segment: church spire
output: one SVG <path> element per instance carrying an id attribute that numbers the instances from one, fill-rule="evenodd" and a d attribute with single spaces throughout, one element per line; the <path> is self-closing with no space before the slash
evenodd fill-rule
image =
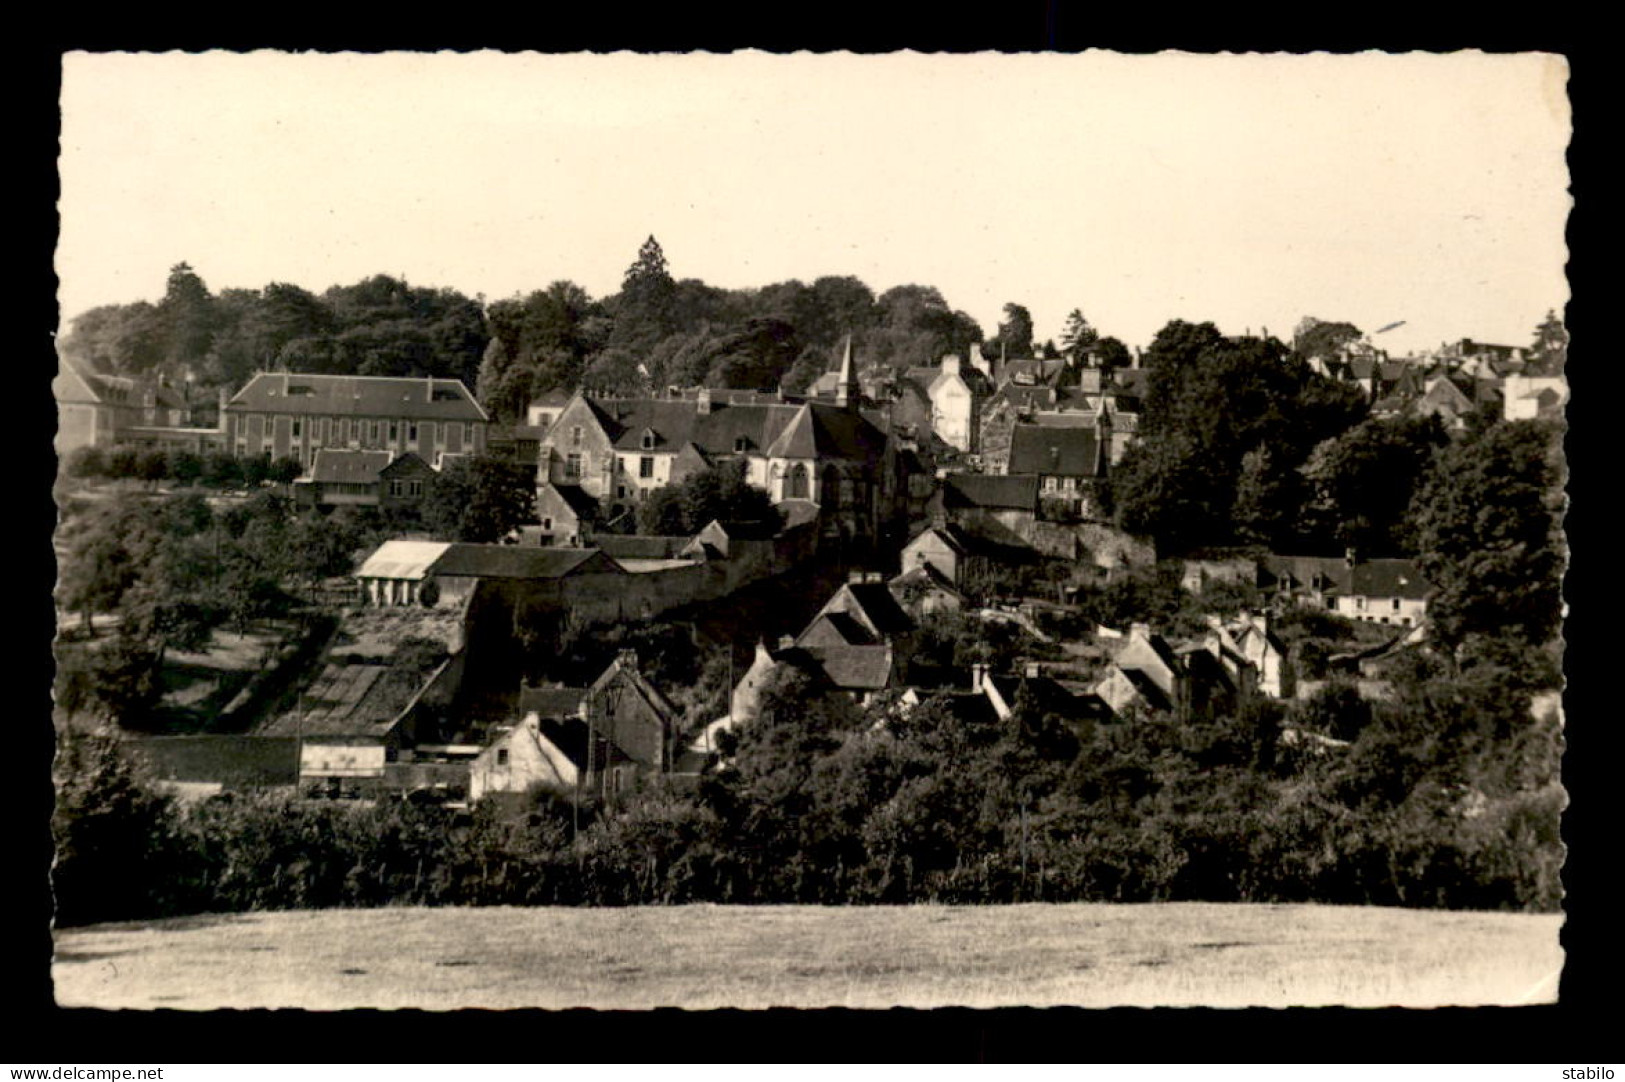
<path id="1" fill-rule="evenodd" d="M 861 401 L 861 388 L 857 378 L 852 358 L 852 337 L 849 332 L 845 343 L 842 360 L 838 375 L 836 394 L 836 405 L 840 408 L 856 409 Z"/>

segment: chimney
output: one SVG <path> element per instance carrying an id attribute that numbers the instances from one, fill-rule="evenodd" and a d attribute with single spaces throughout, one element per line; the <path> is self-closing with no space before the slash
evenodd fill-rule
<path id="1" fill-rule="evenodd" d="M 1142 351 L 1140 346 L 1135 346 L 1131 367 L 1134 369 L 1140 369 L 1142 361 Z"/>
<path id="2" fill-rule="evenodd" d="M 1040 667 L 1039 663 L 1035 661 L 1026 661 L 1024 668 L 1024 675 L 1028 678 L 1037 678 L 1041 676 Z"/>
<path id="3" fill-rule="evenodd" d="M 792 648 L 795 644 L 795 640 L 793 636 L 787 635 L 782 635 L 779 639 L 778 649 L 782 651 Z"/>
<path id="4" fill-rule="evenodd" d="M 866 573 L 861 570 L 848 571 L 848 584 L 863 584 L 866 580 Z"/>
<path id="5" fill-rule="evenodd" d="M 1347 567 L 1352 568 L 1359 562 L 1358 557 L 1358 552 L 1355 546 L 1350 545 L 1345 548 L 1345 555 L 1344 560 Z"/>
<path id="6" fill-rule="evenodd" d="M 696 398 L 696 410 L 697 414 L 702 416 L 709 415 L 712 409 L 712 401 L 711 392 L 708 387 L 701 387 L 698 391 Z"/>
<path id="7" fill-rule="evenodd" d="M 1131 624 L 1131 637 L 1143 639 L 1148 639 L 1151 633 L 1150 624 L 1142 622 L 1135 622 Z"/>
<path id="8" fill-rule="evenodd" d="M 943 373 L 950 374 L 959 374 L 961 370 L 961 360 L 959 356 L 955 354 L 949 354 L 944 356 L 941 362 L 940 368 Z"/>

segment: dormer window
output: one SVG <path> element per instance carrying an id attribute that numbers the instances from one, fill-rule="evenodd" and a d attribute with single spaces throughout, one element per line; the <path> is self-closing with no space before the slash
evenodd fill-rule
<path id="1" fill-rule="evenodd" d="M 647 450 L 654 449 L 656 437 L 652 430 L 645 429 L 642 435 L 641 442 L 642 449 Z"/>
<path id="2" fill-rule="evenodd" d="M 734 442 L 734 452 L 737 454 L 742 454 L 746 452 L 748 443 L 747 439 L 743 436 L 738 436 Z"/>

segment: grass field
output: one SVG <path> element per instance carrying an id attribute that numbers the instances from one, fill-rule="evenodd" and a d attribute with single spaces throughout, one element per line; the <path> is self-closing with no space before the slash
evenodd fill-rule
<path id="1" fill-rule="evenodd" d="M 1562 916 L 1309 906 L 1029 904 L 998 907 L 684 907 L 609 909 L 538 908 L 333 910 L 194 917 L 135 924 L 110 924 L 57 932 L 53 974 L 60 1005 L 108 1008 L 601 1008 L 1052 1006 L 1505 1005 L 1556 1001 Z"/>

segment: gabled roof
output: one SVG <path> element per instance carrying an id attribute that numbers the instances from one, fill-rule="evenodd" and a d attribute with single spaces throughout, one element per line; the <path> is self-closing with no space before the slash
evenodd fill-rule
<path id="1" fill-rule="evenodd" d="M 1094 428 L 1017 424 L 1013 432 L 1008 468 L 1010 474 L 1031 474 L 1082 477 L 1095 477 L 1103 475 L 1105 458 Z"/>
<path id="2" fill-rule="evenodd" d="M 543 485 L 544 489 L 551 488 L 578 518 L 590 519 L 596 516 L 599 510 L 599 501 L 580 486 L 548 482 Z"/>
<path id="3" fill-rule="evenodd" d="M 356 450 L 323 448 L 317 451 L 308 473 L 301 481 L 316 483 L 374 484 L 378 482 L 380 472 L 391 463 L 393 455 L 390 451 Z"/>
<path id="4" fill-rule="evenodd" d="M 832 600 L 832 604 L 844 594 L 851 599 L 863 619 L 882 636 L 889 636 L 908 633 L 916 628 L 913 619 L 901 608 L 896 599 L 884 583 L 876 582 L 846 583 Z"/>
<path id="5" fill-rule="evenodd" d="M 617 451 L 642 451 L 645 432 L 653 434 L 653 450 L 669 453 L 692 446 L 707 464 L 716 457 L 745 453 L 794 458 L 874 459 L 884 450 L 885 436 L 873 422 L 855 412 L 824 403 L 733 402 L 713 400 L 709 412 L 701 413 L 696 399 L 584 399 Z"/>
<path id="6" fill-rule="evenodd" d="M 995 510 L 1006 509 L 1037 511 L 1039 484 L 1036 475 L 1021 475 L 949 474 L 944 480 L 944 505 L 950 508 L 978 508 Z"/>
<path id="7" fill-rule="evenodd" d="M 485 421 L 489 418 L 459 379 L 376 377 L 260 372 L 226 404 L 229 411 L 255 411 L 303 415 L 406 417 L 430 420 Z"/>
<path id="8" fill-rule="evenodd" d="M 967 555 L 971 550 L 971 540 L 963 531 L 956 527 L 943 524 L 937 524 L 928 526 L 908 540 L 904 547 L 905 550 L 913 546 L 922 539 L 932 535 L 939 539 L 958 555 Z"/>
<path id="9" fill-rule="evenodd" d="M 895 598 L 912 590 L 933 590 L 946 593 L 959 600 L 964 600 L 964 595 L 933 564 L 923 563 L 890 579 L 887 584 Z"/>
<path id="10" fill-rule="evenodd" d="M 851 645 L 796 649 L 785 653 L 803 655 L 837 689 L 867 691 L 878 690 L 888 686 L 891 681 L 893 666 L 893 650 L 889 644 L 872 645 Z"/>
<path id="11" fill-rule="evenodd" d="M 436 575 L 467 577 L 515 579 L 558 579 L 574 573 L 624 573 L 620 566 L 598 549 L 566 548 L 536 548 L 496 544 L 455 543 L 451 545 L 432 569 Z"/>
<path id="12" fill-rule="evenodd" d="M 1349 584 L 1349 565 L 1343 558 L 1331 557 L 1279 555 L 1271 553 L 1259 559 L 1259 585 L 1263 587 L 1283 586 L 1290 588 L 1316 589 L 1330 593 L 1345 593 Z"/>

